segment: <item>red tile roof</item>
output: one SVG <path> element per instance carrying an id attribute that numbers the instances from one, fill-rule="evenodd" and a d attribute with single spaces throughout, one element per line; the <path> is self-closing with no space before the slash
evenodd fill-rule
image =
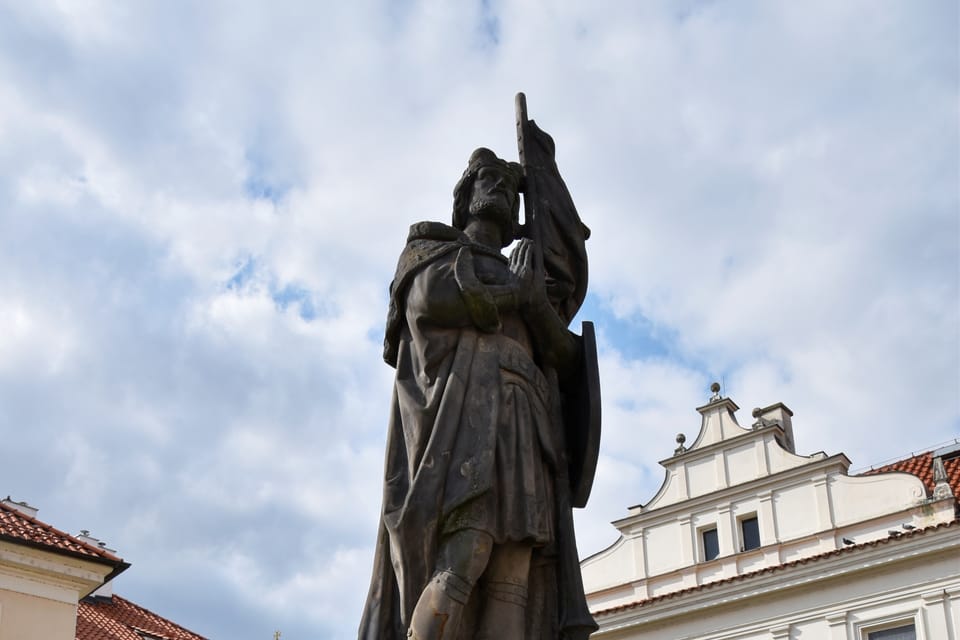
<path id="1" fill-rule="evenodd" d="M 929 532 L 956 526 L 960 526 L 960 519 L 925 528 L 904 532 L 898 535 L 879 539 L 834 550 L 746 573 L 691 587 L 657 596 L 596 611 L 593 615 L 605 615 L 650 605 L 654 603 L 727 584 L 746 580 L 763 574 L 777 572 L 796 566 L 819 561 L 832 557 L 850 553 L 867 548 L 889 543 L 903 539 L 925 534 Z"/>
<path id="2" fill-rule="evenodd" d="M 117 566 L 122 564 L 128 566 L 120 558 L 105 550 L 94 546 L 21 512 L 0 501 L 0 539 L 54 552 Z"/>
<path id="3" fill-rule="evenodd" d="M 933 452 L 925 452 L 906 459 L 891 463 L 863 473 L 862 475 L 870 475 L 888 472 L 905 472 L 918 476 L 927 488 L 928 494 L 934 490 L 933 471 Z M 956 456 L 943 461 L 949 484 L 955 496 L 960 497 L 960 456 Z"/>
<path id="4" fill-rule="evenodd" d="M 204 640 L 206 639 L 120 596 L 114 595 L 109 598 L 85 598 L 78 603 L 76 635 L 77 640 Z M 18 510 L 0 501 L 0 539 L 52 552 L 81 558 L 113 566 L 114 570 L 108 575 L 105 581 L 110 580 L 130 565 L 110 552 L 79 539 Z"/>
<path id="5" fill-rule="evenodd" d="M 76 640 L 150 640 L 157 638 L 164 640 L 206 640 L 205 638 L 186 629 L 136 604 L 114 594 L 111 598 L 88 598 L 80 601 L 77 614 Z"/>

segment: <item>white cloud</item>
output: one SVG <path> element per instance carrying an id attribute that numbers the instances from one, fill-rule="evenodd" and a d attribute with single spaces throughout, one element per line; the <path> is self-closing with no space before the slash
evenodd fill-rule
<path id="1" fill-rule="evenodd" d="M 24 300 L 7 299 L 0 311 L 0 370 L 5 371 L 8 375 L 27 370 L 43 375 L 56 375 L 71 357 L 76 348 L 77 339 L 68 323 L 63 322 L 65 318 L 57 314 L 57 310 L 31 309 Z"/>
<path id="2" fill-rule="evenodd" d="M 596 3 L 585 5 L 506 1 L 461 6 L 426 2 L 221 4 L 0 3 L 0 421 L 9 443 L 1 461 L 8 492 L 41 507 L 41 517 L 66 530 L 91 529 L 133 562 L 117 590 L 207 636 L 262 635 L 352 637 L 365 591 L 379 500 L 391 372 L 379 359 L 387 287 L 409 223 L 449 217 L 451 191 L 472 148 L 483 145 L 513 158 L 512 95 L 526 90 L 532 115 L 557 140 L 560 168 L 590 228 L 591 294 L 601 335 L 605 437 L 592 502 L 577 518 L 581 551 L 597 551 L 616 537 L 607 522 L 654 495 L 678 431 L 693 439 L 710 380 L 718 377 L 743 410 L 781 400 L 793 408 L 800 451 L 845 451 L 858 467 L 954 437 L 960 428 L 960 372 L 957 7 L 906 3 Z"/>

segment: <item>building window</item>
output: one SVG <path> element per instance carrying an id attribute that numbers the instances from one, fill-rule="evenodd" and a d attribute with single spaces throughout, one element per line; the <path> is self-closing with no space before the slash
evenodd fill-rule
<path id="1" fill-rule="evenodd" d="M 709 561 L 714 559 L 719 556 L 719 546 L 718 533 L 716 527 L 701 530 L 701 534 L 702 552 L 704 561 Z"/>
<path id="2" fill-rule="evenodd" d="M 907 624 L 875 631 L 868 631 L 866 634 L 866 640 L 917 640 L 915 625 L 912 623 Z"/>
<path id="3" fill-rule="evenodd" d="M 759 548 L 761 544 L 758 517 L 754 514 L 740 519 L 741 551 L 746 551 Z"/>

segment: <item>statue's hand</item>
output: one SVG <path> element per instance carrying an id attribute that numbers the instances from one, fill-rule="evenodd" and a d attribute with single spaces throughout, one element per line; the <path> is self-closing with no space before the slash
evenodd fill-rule
<path id="1" fill-rule="evenodd" d="M 530 330 L 530 336 L 542 362 L 555 368 L 563 375 L 567 375 L 575 369 L 580 356 L 580 345 L 554 310 L 547 296 L 543 263 L 538 258 L 534 242 L 528 239 L 521 239 L 510 255 L 507 263 L 516 280 L 518 307 Z"/>
<path id="2" fill-rule="evenodd" d="M 509 259 L 509 269 L 516 276 L 519 302 L 521 307 L 535 306 L 546 301 L 546 294 L 543 271 L 536 258 L 534 242 L 527 238 L 522 238 L 511 252 Z"/>

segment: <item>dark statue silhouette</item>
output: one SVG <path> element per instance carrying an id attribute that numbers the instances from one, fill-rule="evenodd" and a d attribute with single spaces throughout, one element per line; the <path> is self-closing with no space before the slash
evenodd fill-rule
<path id="1" fill-rule="evenodd" d="M 517 95 L 520 163 L 507 162 L 483 147 L 474 151 L 454 192 L 452 225 L 423 221 L 412 226 L 391 285 L 384 358 L 396 371 L 385 466 L 383 506 L 371 584 L 359 632 L 360 640 L 560 640 L 584 640 L 597 628 L 586 606 L 575 543 L 571 508 L 585 506 L 596 466 L 600 434 L 599 387 L 593 326 L 585 321 L 581 337 L 566 328 L 584 300 L 587 281 L 585 242 L 589 235 L 555 166 L 553 140 L 526 117 L 525 98 Z M 521 192 L 525 209 L 525 225 L 519 223 Z M 501 251 L 518 239 L 508 258 Z"/>

